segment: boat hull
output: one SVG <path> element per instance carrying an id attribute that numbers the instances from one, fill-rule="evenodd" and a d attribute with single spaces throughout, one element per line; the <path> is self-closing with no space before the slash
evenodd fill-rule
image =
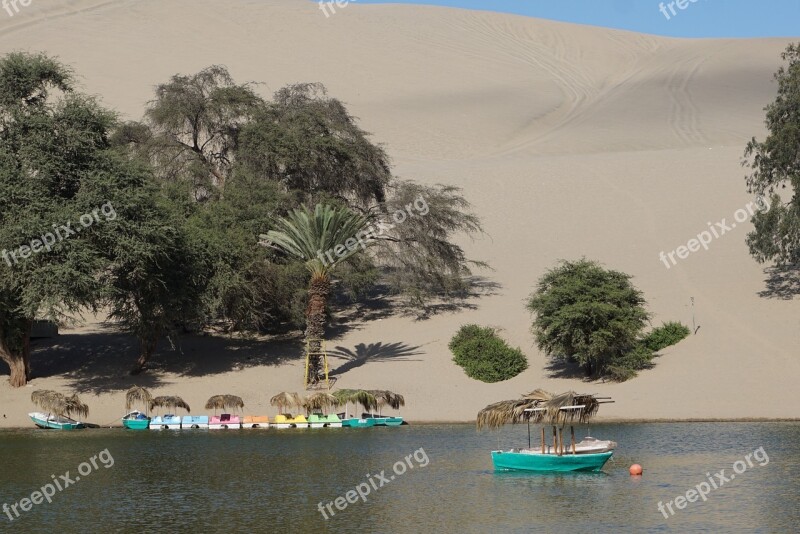
<path id="1" fill-rule="evenodd" d="M 349 419 L 342 420 L 342 427 L 359 428 L 367 428 L 375 426 L 375 419 L 360 419 L 353 418 Z"/>
<path id="2" fill-rule="evenodd" d="M 399 426 L 403 424 L 403 419 L 400 417 L 378 417 L 374 418 L 367 418 L 374 422 L 374 426 Z"/>
<path id="3" fill-rule="evenodd" d="M 564 454 L 560 456 L 553 454 L 534 454 L 514 452 L 492 451 L 491 455 L 495 470 L 502 471 L 562 472 L 599 472 L 612 455 L 614 451 L 594 454 Z"/>
<path id="4" fill-rule="evenodd" d="M 206 416 L 183 416 L 181 423 L 181 429 L 209 429 L 209 418 Z"/>
<path id="5" fill-rule="evenodd" d="M 165 416 L 163 417 L 159 416 L 154 418 L 150 420 L 149 428 L 152 430 L 177 430 L 181 429 L 181 418 L 176 416 Z"/>
<path id="6" fill-rule="evenodd" d="M 136 420 L 129 420 L 123 419 L 123 426 L 128 429 L 137 430 L 141 430 L 148 429 L 150 424 L 150 419 Z"/>
<path id="7" fill-rule="evenodd" d="M 43 429 L 66 430 L 84 429 L 85 427 L 84 423 L 70 420 L 60 417 L 49 417 L 48 415 L 39 413 L 32 413 L 28 415 L 36 426 Z"/>

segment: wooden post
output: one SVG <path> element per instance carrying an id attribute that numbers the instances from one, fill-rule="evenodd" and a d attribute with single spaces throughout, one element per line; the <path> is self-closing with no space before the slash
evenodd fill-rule
<path id="1" fill-rule="evenodd" d="M 557 430 L 556 426 L 553 426 L 553 453 L 558 453 L 558 445 L 557 434 Z"/>
<path id="2" fill-rule="evenodd" d="M 542 426 L 541 431 L 541 442 L 542 454 L 545 454 L 546 452 L 545 432 L 544 426 Z"/>
<path id="3" fill-rule="evenodd" d="M 574 428 L 575 427 L 571 426 L 571 440 L 572 454 L 576 454 L 576 446 Z"/>
<path id="4" fill-rule="evenodd" d="M 531 449 L 531 434 L 530 423 L 530 419 L 529 417 L 527 421 L 528 439 L 528 449 Z"/>

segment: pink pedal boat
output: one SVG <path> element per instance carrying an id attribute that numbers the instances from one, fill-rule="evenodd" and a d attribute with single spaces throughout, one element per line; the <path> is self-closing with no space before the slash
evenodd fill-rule
<path id="1" fill-rule="evenodd" d="M 209 424 L 209 430 L 232 429 L 241 429 L 241 417 L 237 415 L 227 414 L 220 414 L 222 415 L 210 417 Z"/>

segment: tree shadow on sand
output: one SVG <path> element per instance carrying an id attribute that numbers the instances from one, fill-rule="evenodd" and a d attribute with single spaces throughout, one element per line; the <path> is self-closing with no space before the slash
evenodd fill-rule
<path id="1" fill-rule="evenodd" d="M 275 366 L 303 358 L 302 342 L 295 337 L 275 340 L 235 339 L 212 335 L 187 335 L 176 338 L 174 347 L 167 339 L 162 340 L 157 351 L 148 364 L 145 372 L 137 376 L 128 376 L 138 355 L 138 345 L 135 339 L 111 325 L 105 325 L 100 332 L 73 334 L 62 334 L 52 339 L 41 339 L 34 342 L 32 358 L 33 378 L 62 376 L 71 382 L 71 386 L 79 392 L 101 393 L 126 389 L 134 384 L 149 388 L 167 385 L 162 376 L 164 372 L 189 377 L 202 377 L 259 366 Z"/>
<path id="2" fill-rule="evenodd" d="M 768 276 L 765 280 L 766 289 L 758 293 L 759 297 L 786 300 L 791 300 L 800 294 L 800 265 L 789 265 L 781 267 L 771 267 L 764 270 L 764 273 Z"/>
<path id="3" fill-rule="evenodd" d="M 328 351 L 328 356 L 346 360 L 346 362 L 330 372 L 330 376 L 340 376 L 346 372 L 372 362 L 399 361 L 420 361 L 409 359 L 410 356 L 425 354 L 419 350 L 421 346 L 412 347 L 404 343 L 387 343 L 379 342 L 367 345 L 362 343 L 355 346 L 354 350 L 340 346 Z"/>
<path id="4" fill-rule="evenodd" d="M 613 381 L 607 377 L 597 377 L 587 376 L 585 371 L 578 363 L 559 359 L 551 359 L 544 369 L 547 374 L 547 378 L 555 378 L 579 380 L 585 383 L 601 383 Z M 656 360 L 661 357 L 660 352 L 653 355 L 653 359 L 637 372 L 655 368 Z"/>
<path id="5" fill-rule="evenodd" d="M 467 280 L 467 289 L 446 299 L 435 299 L 429 302 L 423 307 L 402 301 L 401 297 L 392 293 L 387 286 L 379 285 L 370 292 L 363 301 L 354 303 L 341 295 L 332 303 L 336 311 L 325 331 L 328 338 L 339 338 L 352 331 L 357 330 L 365 323 L 397 316 L 404 317 L 414 317 L 417 321 L 427 320 L 440 313 L 455 313 L 466 310 L 475 310 L 479 307 L 475 302 L 478 298 L 496 295 L 501 285 L 483 277 L 473 276 Z"/>

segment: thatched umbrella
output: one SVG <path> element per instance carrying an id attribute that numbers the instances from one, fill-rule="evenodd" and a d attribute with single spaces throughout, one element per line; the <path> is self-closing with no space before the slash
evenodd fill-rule
<path id="1" fill-rule="evenodd" d="M 508 423 L 515 424 L 523 421 L 544 422 L 553 426 L 554 447 L 562 453 L 564 449 L 563 440 L 563 427 L 567 424 L 575 421 L 586 422 L 597 413 L 600 403 L 614 401 L 601 401 L 593 395 L 577 393 L 570 391 L 557 395 L 538 389 L 516 400 L 510 400 L 497 402 L 486 407 L 479 412 L 477 418 L 477 425 L 479 429 L 485 426 L 491 429 L 496 429 Z M 575 449 L 574 430 L 571 428 L 573 452 Z M 562 427 L 560 439 L 555 427 Z M 542 449 L 544 453 L 544 427 L 542 433 Z M 528 431 L 530 447 L 530 426 Z"/>
<path id="2" fill-rule="evenodd" d="M 217 395 L 210 397 L 205 406 L 205 409 L 215 409 L 215 413 L 217 409 L 225 410 L 229 408 L 238 409 L 242 409 L 244 405 L 242 398 L 234 395 L 224 394 L 226 395 Z"/>
<path id="3" fill-rule="evenodd" d="M 369 390 L 368 393 L 372 394 L 376 399 L 379 410 L 385 405 L 387 405 L 396 410 L 405 405 L 405 401 L 402 395 L 386 390 Z"/>
<path id="4" fill-rule="evenodd" d="M 333 396 L 337 398 L 340 404 L 346 404 L 351 402 L 355 404 L 360 404 L 366 411 L 370 412 L 378 407 L 378 400 L 372 392 L 366 390 L 346 389 L 334 391 Z"/>
<path id="5" fill-rule="evenodd" d="M 150 406 L 150 410 L 162 407 L 175 409 L 176 408 L 180 408 L 185 409 L 190 414 L 190 407 L 183 399 L 177 396 L 160 396 L 152 399 Z"/>
<path id="6" fill-rule="evenodd" d="M 335 396 L 327 392 L 317 392 L 306 397 L 303 401 L 303 405 L 309 413 L 314 410 L 325 410 L 331 407 L 335 407 L 341 404 L 341 401 Z"/>
<path id="7" fill-rule="evenodd" d="M 79 398 L 76 393 L 71 396 L 66 398 L 62 414 L 69 416 L 76 415 L 84 417 L 87 417 L 89 413 L 88 405 L 84 404 Z"/>
<path id="8" fill-rule="evenodd" d="M 137 403 L 141 403 L 145 406 L 145 410 L 148 411 L 153 399 L 153 397 L 147 389 L 137 386 L 132 386 L 126 393 L 126 410 L 130 411 L 133 406 Z"/>
<path id="9" fill-rule="evenodd" d="M 31 396 L 31 400 L 41 408 L 51 414 L 62 415 L 69 417 L 75 415 L 84 417 L 88 416 L 89 410 L 88 406 L 81 401 L 76 393 L 69 397 L 57 392 L 50 390 L 35 390 Z"/>
<path id="10" fill-rule="evenodd" d="M 52 390 L 37 390 L 32 392 L 31 397 L 31 401 L 45 411 L 49 413 L 54 413 L 58 414 L 63 407 L 65 402 L 65 396 Z"/>
<path id="11" fill-rule="evenodd" d="M 270 405 L 279 407 L 279 413 L 285 413 L 284 408 L 293 406 L 298 408 L 302 407 L 303 403 L 300 397 L 297 393 L 282 392 L 270 398 Z"/>

